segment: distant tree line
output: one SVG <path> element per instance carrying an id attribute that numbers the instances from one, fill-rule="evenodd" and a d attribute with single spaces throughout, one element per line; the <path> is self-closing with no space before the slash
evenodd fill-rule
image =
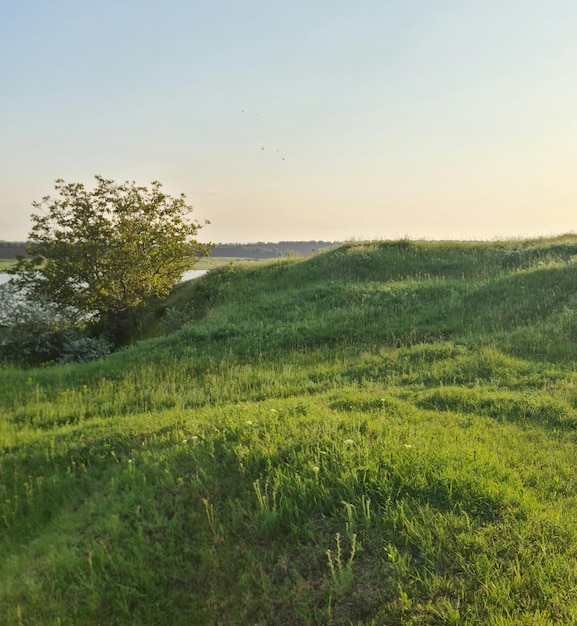
<path id="1" fill-rule="evenodd" d="M 260 242 L 244 244 L 238 243 L 231 243 L 217 244 L 211 251 L 211 256 L 218 257 L 235 257 L 255 259 L 262 259 L 284 257 L 288 255 L 305 256 L 325 250 L 340 244 L 339 242 L 313 241 L 284 241 L 275 243 L 269 242 Z M 0 241 L 0 259 L 14 259 L 19 255 L 26 256 L 26 242 L 12 242 Z"/>
<path id="2" fill-rule="evenodd" d="M 262 242 L 243 244 L 237 243 L 217 244 L 210 254 L 216 257 L 235 257 L 261 259 L 283 257 L 288 255 L 305 256 L 325 250 L 338 245 L 338 242 L 314 241 L 283 241 L 278 243 L 266 242 Z"/>
<path id="3" fill-rule="evenodd" d="M 0 241 L 0 259 L 15 259 L 18 255 L 26 256 L 26 242 L 14 242 Z"/>

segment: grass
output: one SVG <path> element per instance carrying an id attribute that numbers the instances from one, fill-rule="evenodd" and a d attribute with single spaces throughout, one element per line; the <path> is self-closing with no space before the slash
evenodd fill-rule
<path id="1" fill-rule="evenodd" d="M 245 259 L 238 257 L 213 257 L 210 256 L 206 257 L 201 257 L 195 265 L 194 269 L 203 270 L 208 270 L 213 269 L 241 261 L 244 261 Z"/>
<path id="2" fill-rule="evenodd" d="M 0 259 L 0 272 L 2 272 L 6 271 L 12 267 L 16 264 L 16 260 L 4 259 Z"/>
<path id="3" fill-rule="evenodd" d="M 577 237 L 484 243 L 382 242 L 349 245 L 306 259 L 285 259 L 262 263 L 228 263 L 202 278 L 178 285 L 163 307 L 164 316 L 149 332 L 158 335 L 98 362 L 28 370 L 0 369 L 0 605 L 0 624 L 569 624 L 577 622 L 577 469 L 575 465 L 577 412 L 576 331 Z"/>

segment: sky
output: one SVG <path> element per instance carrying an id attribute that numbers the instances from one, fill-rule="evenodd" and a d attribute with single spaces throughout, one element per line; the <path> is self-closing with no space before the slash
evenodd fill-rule
<path id="1" fill-rule="evenodd" d="M 489 239 L 554 235 L 577 230 L 577 1 L 565 0 L 175 0 L 0 0 L 0 240 L 23 241 L 29 232 L 33 201 L 54 193 L 55 179 L 94 185 L 94 175 L 145 185 L 157 179 L 171 196 L 185 193 L 196 220 L 211 222 L 199 232 L 201 241 L 234 242 L 415 238 L 436 239 Z"/>

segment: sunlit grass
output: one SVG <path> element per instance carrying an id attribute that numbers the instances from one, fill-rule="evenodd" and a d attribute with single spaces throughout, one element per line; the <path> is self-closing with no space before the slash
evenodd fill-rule
<path id="1" fill-rule="evenodd" d="M 575 299 L 577 238 L 472 244 L 393 242 L 354 244 L 306 260 L 284 259 L 262 264 L 227 264 L 199 280 L 180 285 L 168 300 L 155 337 L 99 362 L 30 370 L 0 369 L 0 607 L 0 623 L 13 624 L 569 624 L 577 622 L 577 477 L 575 428 L 577 417 Z"/>
<path id="2" fill-rule="evenodd" d="M 15 260 L 7 259 L 0 259 L 0 272 L 3 272 L 15 266 L 16 262 Z"/>
<path id="3" fill-rule="evenodd" d="M 194 267 L 194 269 L 203 270 L 207 270 L 212 269 L 245 260 L 245 259 L 237 257 L 223 257 L 210 256 L 199 258 Z"/>

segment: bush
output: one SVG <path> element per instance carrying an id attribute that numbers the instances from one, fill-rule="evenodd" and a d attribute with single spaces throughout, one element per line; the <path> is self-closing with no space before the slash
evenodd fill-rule
<path id="1" fill-rule="evenodd" d="M 77 363 L 90 361 L 99 359 L 104 357 L 110 353 L 112 349 L 111 344 L 102 338 L 79 335 L 68 337 L 66 341 L 62 344 L 62 348 L 60 356 L 58 360 L 61 363 Z"/>
<path id="2" fill-rule="evenodd" d="M 0 286 L 0 359 L 27 366 L 50 363 L 81 362 L 101 358 L 111 351 L 111 347 L 105 340 L 89 336 L 89 327 L 82 324 L 78 312 L 72 309 L 58 309 L 52 304 L 40 299 L 32 299 L 24 292 L 11 283 Z"/>

